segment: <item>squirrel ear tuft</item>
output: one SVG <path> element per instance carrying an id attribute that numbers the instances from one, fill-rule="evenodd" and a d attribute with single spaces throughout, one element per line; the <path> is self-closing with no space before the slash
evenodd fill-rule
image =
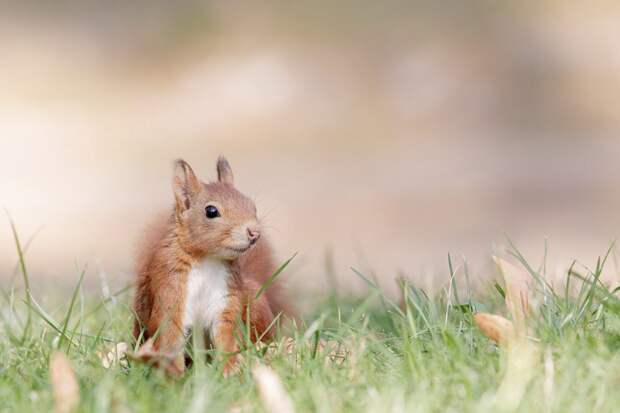
<path id="1" fill-rule="evenodd" d="M 183 211 L 189 209 L 192 197 L 197 193 L 200 188 L 200 183 L 189 164 L 181 159 L 177 159 L 174 164 L 174 170 L 173 187 L 177 208 L 181 208 Z"/>
<path id="2" fill-rule="evenodd" d="M 228 162 L 224 156 L 220 156 L 217 162 L 217 166 L 218 182 L 226 184 L 233 186 L 234 184 L 234 178 L 232 170 Z"/>

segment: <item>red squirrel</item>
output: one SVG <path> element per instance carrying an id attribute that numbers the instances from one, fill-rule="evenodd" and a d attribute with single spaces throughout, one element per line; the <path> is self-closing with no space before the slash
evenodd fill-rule
<path id="1" fill-rule="evenodd" d="M 284 298 L 283 291 L 277 283 L 271 285 L 256 299 L 257 292 L 275 269 L 270 246 L 261 231 L 254 202 L 235 188 L 232 170 L 226 158 L 220 157 L 217 162 L 217 182 L 203 183 L 197 178 L 189 164 L 181 159 L 175 162 L 173 184 L 175 204 L 172 211 L 157 221 L 146 236 L 137 261 L 137 286 L 134 305 L 135 315 L 134 335 L 137 341 L 151 339 L 155 353 L 167 355 L 166 371 L 174 375 L 182 375 L 185 368 L 183 353 L 185 338 L 192 328 L 203 327 L 206 343 L 216 348 L 223 356 L 225 376 L 236 370 L 237 361 L 238 340 L 243 334 L 238 320 L 249 323 L 252 341 L 269 340 L 273 335 L 275 326 L 269 327 L 279 313 L 291 316 L 291 310 Z"/>

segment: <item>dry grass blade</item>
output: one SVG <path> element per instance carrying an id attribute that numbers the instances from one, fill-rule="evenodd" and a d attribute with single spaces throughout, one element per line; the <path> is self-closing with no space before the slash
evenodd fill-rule
<path id="1" fill-rule="evenodd" d="M 54 399 L 54 411 L 57 413 L 69 413 L 75 411 L 79 403 L 80 398 L 78 381 L 71 365 L 64 353 L 56 351 L 52 354 L 50 360 L 50 378 Z"/>
<path id="2" fill-rule="evenodd" d="M 269 367 L 262 365 L 257 365 L 252 370 L 252 374 L 255 379 L 261 401 L 265 410 L 272 413 L 293 413 L 294 409 L 292 401 L 286 391 L 278 375 Z"/>
<path id="3" fill-rule="evenodd" d="M 515 335 L 514 327 L 512 322 L 501 316 L 487 313 L 479 313 L 474 316 L 474 320 L 476 324 L 485 336 L 486 336 L 497 343 L 502 344 L 507 344 Z"/>

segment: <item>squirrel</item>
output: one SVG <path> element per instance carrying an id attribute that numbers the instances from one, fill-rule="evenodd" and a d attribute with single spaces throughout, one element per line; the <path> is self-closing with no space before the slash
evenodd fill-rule
<path id="1" fill-rule="evenodd" d="M 183 353 L 185 339 L 192 329 L 203 328 L 206 343 L 216 349 L 223 358 L 223 373 L 228 375 L 237 371 L 239 345 L 237 340 L 243 336 L 239 320 L 249 327 L 251 341 L 267 341 L 274 336 L 274 320 L 279 314 L 294 317 L 280 284 L 274 282 L 256 299 L 257 292 L 275 270 L 271 248 L 261 231 L 254 202 L 235 188 L 232 170 L 227 160 L 220 156 L 217 162 L 217 182 L 204 183 L 199 180 L 188 163 L 180 159 L 175 161 L 173 185 L 175 203 L 172 212 L 162 215 L 146 235 L 138 256 L 136 272 L 137 278 L 134 306 L 135 315 L 134 338 L 138 341 L 149 341 L 157 355 L 165 355 L 154 362 L 173 376 L 181 376 L 186 368 Z"/>

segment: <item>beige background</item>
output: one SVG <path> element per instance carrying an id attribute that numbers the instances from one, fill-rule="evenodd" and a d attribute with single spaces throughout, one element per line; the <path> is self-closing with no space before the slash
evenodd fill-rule
<path id="1" fill-rule="evenodd" d="M 400 271 L 423 285 L 446 281 L 448 252 L 468 259 L 474 278 L 491 276 L 490 255 L 504 248 L 508 234 L 536 264 L 541 259 L 546 236 L 551 244 L 550 272 L 564 268 L 574 257 L 591 266 L 620 230 L 620 192 L 618 188 L 620 144 L 620 8 L 613 2 L 570 4 L 561 1 L 526 7 L 520 2 L 456 2 L 450 7 L 423 3 L 329 2 L 266 3 L 218 2 L 135 2 L 97 6 L 93 3 L 67 1 L 48 8 L 21 3 L 7 4 L 0 23 L 1 72 L 0 81 L 0 204 L 12 214 L 24 241 L 40 229 L 26 256 L 36 286 L 73 284 L 80 266 L 88 264 L 87 285 L 98 287 L 100 271 L 117 287 L 130 281 L 134 246 L 151 214 L 171 204 L 170 176 L 172 159 L 183 156 L 204 179 L 213 179 L 215 157 L 225 153 L 233 166 L 240 189 L 255 197 L 280 259 L 299 253 L 287 277 L 295 291 L 324 290 L 328 284 L 326 267 L 333 267 L 341 289 L 360 290 L 361 284 L 348 267 L 374 272 L 387 287 Z M 0 219 L 0 284 L 9 287 L 16 257 L 6 218 Z"/>

